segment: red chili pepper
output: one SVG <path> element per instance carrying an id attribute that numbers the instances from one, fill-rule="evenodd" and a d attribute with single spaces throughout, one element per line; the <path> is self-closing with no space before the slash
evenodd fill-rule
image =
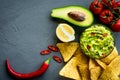
<path id="1" fill-rule="evenodd" d="M 43 62 L 41 66 L 38 70 L 28 73 L 22 73 L 16 72 L 16 71 L 11 68 L 13 67 L 11 67 L 9 62 L 7 58 L 6 60 L 6 63 L 7 69 L 9 72 L 11 74 L 15 77 L 21 79 L 28 79 L 36 77 L 41 75 L 48 69 L 49 65 L 51 59 L 49 57 L 47 60 Z"/>
<path id="2" fill-rule="evenodd" d="M 62 61 L 63 60 L 59 57 L 55 55 L 54 54 L 53 58 L 56 62 L 61 63 Z"/>
<path id="3" fill-rule="evenodd" d="M 58 52 L 59 51 L 58 47 L 57 47 L 53 45 L 48 45 L 48 49 L 52 50 L 50 51 Z"/>
<path id="4" fill-rule="evenodd" d="M 43 50 L 39 53 L 42 55 L 50 54 L 51 52 L 51 50 Z"/>

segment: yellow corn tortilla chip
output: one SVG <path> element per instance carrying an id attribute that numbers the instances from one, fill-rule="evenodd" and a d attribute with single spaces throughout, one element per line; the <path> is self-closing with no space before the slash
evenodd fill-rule
<path id="1" fill-rule="evenodd" d="M 57 47 L 58 47 L 63 58 L 64 62 L 67 62 L 73 55 L 79 46 L 79 43 L 77 42 L 68 42 L 66 43 L 57 43 Z"/>
<path id="2" fill-rule="evenodd" d="M 77 59 L 78 63 L 78 66 L 80 63 L 80 65 L 84 64 L 88 64 L 89 60 L 89 56 L 88 58 L 84 53 L 83 54 L 80 47 L 79 46 L 74 55 L 74 57 L 77 57 L 78 61 Z"/>
<path id="3" fill-rule="evenodd" d="M 90 69 L 90 79 L 93 80 L 98 80 L 98 79 L 102 72 L 102 68 L 100 66 L 96 66 L 96 67 Z M 105 79 L 104 78 L 104 80 L 105 80 Z"/>
<path id="4" fill-rule="evenodd" d="M 82 53 L 81 48 L 79 46 L 74 55 L 74 57 L 76 57 L 77 60 L 78 70 L 79 71 L 82 80 L 85 80 L 85 79 L 89 80 L 90 78 L 88 75 L 89 75 L 89 73 L 87 73 L 89 71 L 87 68 L 88 68 L 89 65 L 88 64 L 89 63 L 89 57 L 86 56 L 84 53 Z M 82 71 L 85 70 L 84 72 Z M 82 67 L 80 68 L 80 66 Z M 85 73 L 84 75 L 83 73 Z M 86 72 L 86 71 L 88 71 Z M 86 78 L 85 77 L 86 76 Z M 82 74 L 82 75 L 81 75 Z"/>
<path id="5" fill-rule="evenodd" d="M 94 59 L 90 58 L 89 61 L 89 70 L 97 66 L 98 66 L 98 65 Z"/>
<path id="6" fill-rule="evenodd" d="M 107 64 L 109 64 L 114 58 L 118 56 L 118 52 L 115 46 L 113 50 L 111 53 L 111 54 L 106 57 L 101 59 L 101 61 L 102 61 Z"/>
<path id="7" fill-rule="evenodd" d="M 82 65 L 78 65 L 78 69 L 81 76 L 81 79 L 84 80 L 90 80 L 90 73 L 88 67 L 89 69 L 89 65 L 88 64 L 84 64 Z"/>
<path id="8" fill-rule="evenodd" d="M 107 64 L 98 59 L 95 59 L 95 60 L 98 64 L 100 66 L 104 69 L 106 69 L 107 65 Z"/>
<path id="9" fill-rule="evenodd" d="M 120 80 L 120 56 L 117 56 L 106 68 L 103 72 L 99 79 L 97 80 Z"/>
<path id="10" fill-rule="evenodd" d="M 102 69 L 95 60 L 95 59 L 90 58 L 89 61 L 89 65 L 90 77 L 91 80 L 97 80 L 100 75 L 101 75 Z"/>
<path id="11" fill-rule="evenodd" d="M 77 60 L 77 59 L 78 58 L 74 57 L 60 70 L 59 75 L 69 78 L 77 80 L 81 80 L 81 78 L 77 69 L 77 63 L 78 65 Z"/>

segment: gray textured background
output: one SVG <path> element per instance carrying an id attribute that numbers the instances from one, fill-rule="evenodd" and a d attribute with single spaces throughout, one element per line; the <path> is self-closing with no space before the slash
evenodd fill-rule
<path id="1" fill-rule="evenodd" d="M 59 21 L 56 21 L 51 18 L 50 15 L 52 8 L 60 7 L 70 5 L 80 5 L 84 6 L 88 8 L 90 3 L 93 0 L 0 0 L 0 80 L 17 80 L 10 76 L 6 70 L 5 63 L 5 59 L 8 58 L 12 67 L 17 71 L 20 72 L 25 72 L 25 73 L 33 71 L 37 69 L 38 69 L 42 62 L 43 61 L 48 57 L 55 55 L 56 55 L 60 56 L 59 52 L 57 53 L 53 52 L 52 54 L 48 55 L 42 56 L 39 54 L 41 50 L 46 49 L 49 44 L 56 44 L 58 40 L 57 39 L 55 33 L 56 26 L 58 25 Z M 68 79 L 59 76 L 58 73 L 64 64 L 64 63 L 59 64 L 52 60 L 49 68 L 47 72 L 43 75 L 31 80 L 66 80 Z M 119 46 L 120 33 L 113 33 L 118 51 L 120 52 L 120 44 Z M 79 41 L 79 38 L 81 31 L 84 29 L 73 25 L 74 30 L 75 28 L 76 34 L 76 41 Z M 96 18 L 96 22 L 98 22 Z"/>

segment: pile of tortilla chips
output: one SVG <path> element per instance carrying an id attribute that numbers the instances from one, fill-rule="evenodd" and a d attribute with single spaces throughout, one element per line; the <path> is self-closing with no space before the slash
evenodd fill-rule
<path id="1" fill-rule="evenodd" d="M 118 52 L 115 46 L 114 50 L 111 53 L 111 54 L 104 58 L 100 59 L 93 59 L 89 57 L 82 53 L 82 52 L 79 45 L 81 45 L 77 42 L 69 42 L 67 43 L 57 43 L 57 46 L 60 50 L 60 52 L 62 56 L 65 63 L 65 66 L 60 70 L 59 75 L 63 76 L 64 77 L 69 78 L 73 80 L 120 80 L 120 55 L 119 57 Z"/>

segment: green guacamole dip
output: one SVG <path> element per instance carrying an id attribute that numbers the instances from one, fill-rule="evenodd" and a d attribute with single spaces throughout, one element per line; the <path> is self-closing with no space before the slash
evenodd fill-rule
<path id="1" fill-rule="evenodd" d="M 84 31 L 80 37 L 80 46 L 83 52 L 84 53 L 90 57 L 93 58 L 97 58 L 97 59 L 105 57 L 111 53 L 114 48 L 114 39 L 112 35 L 111 36 L 111 31 L 107 29 L 106 28 L 106 27 L 100 24 L 97 24 L 93 25 L 89 28 L 88 28 Z"/>

